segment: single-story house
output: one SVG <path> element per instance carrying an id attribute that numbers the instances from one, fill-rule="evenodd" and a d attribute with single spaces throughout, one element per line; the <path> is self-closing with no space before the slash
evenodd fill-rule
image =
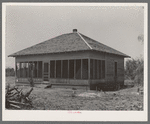
<path id="1" fill-rule="evenodd" d="M 15 57 L 16 71 L 16 84 L 29 84 L 28 79 L 32 76 L 35 84 L 41 83 L 52 84 L 52 87 L 58 87 L 62 86 L 69 87 L 82 87 L 92 89 L 96 88 L 96 86 L 115 87 L 119 88 L 119 87 L 124 85 L 124 58 L 129 56 L 112 48 L 105 45 L 86 36 L 78 32 L 77 29 L 73 29 L 73 33 L 64 34 L 48 40 L 27 48 L 13 54 L 9 55 L 9 57 Z"/>

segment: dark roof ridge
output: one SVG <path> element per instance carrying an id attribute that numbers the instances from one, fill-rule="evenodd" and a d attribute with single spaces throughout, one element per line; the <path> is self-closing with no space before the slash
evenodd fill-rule
<path id="1" fill-rule="evenodd" d="M 122 54 L 126 57 L 131 57 L 115 49 L 104 44 L 93 39 L 87 36 L 82 34 L 83 33 L 80 33 L 81 35 L 93 41 L 98 43 L 99 44 L 109 48 L 114 50 Z"/>

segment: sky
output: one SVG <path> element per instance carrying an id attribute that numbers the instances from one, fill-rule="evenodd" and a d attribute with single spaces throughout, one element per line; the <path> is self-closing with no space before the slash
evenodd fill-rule
<path id="1" fill-rule="evenodd" d="M 138 36 L 144 33 L 144 11 L 143 7 L 137 6 L 95 6 L 6 6 L 6 20 L 5 27 L 6 31 L 5 40 L 5 53 L 6 67 L 15 67 L 15 59 L 7 56 L 11 54 L 36 44 L 40 43 L 44 41 L 66 33 L 71 33 L 73 29 L 77 29 L 81 33 L 95 40 L 111 47 L 130 56 L 135 59 L 143 55 L 144 45 L 138 41 Z"/>

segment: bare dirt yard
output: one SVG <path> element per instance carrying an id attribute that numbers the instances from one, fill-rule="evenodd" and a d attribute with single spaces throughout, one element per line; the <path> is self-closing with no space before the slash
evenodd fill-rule
<path id="1" fill-rule="evenodd" d="M 134 87 L 122 89 L 118 91 L 110 91 L 103 93 L 105 92 L 99 92 L 88 90 L 88 91 L 80 89 L 77 89 L 75 94 L 74 96 L 73 91 L 72 89 L 60 88 L 51 88 L 45 89 L 43 88 L 47 85 L 38 85 L 33 88 L 33 90 L 29 97 L 32 101 L 32 103 L 33 107 L 28 108 L 24 108 L 22 109 L 39 110 L 105 110 L 122 110 L 129 111 L 127 110 L 138 111 L 142 111 L 143 109 L 143 94 L 139 94 L 137 91 L 137 87 Z M 12 85 L 14 85 L 15 79 L 14 77 L 7 77 L 6 79 L 6 83 Z M 30 86 L 18 86 L 19 88 L 23 88 L 24 91 L 30 89 Z"/>

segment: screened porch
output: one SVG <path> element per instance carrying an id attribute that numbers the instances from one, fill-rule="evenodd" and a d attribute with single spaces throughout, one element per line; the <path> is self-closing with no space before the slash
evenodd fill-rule
<path id="1" fill-rule="evenodd" d="M 16 76 L 18 79 L 21 78 L 28 78 L 33 77 L 34 79 L 39 78 L 43 80 L 44 81 L 48 81 L 51 79 L 66 79 L 81 80 L 85 80 L 92 79 L 90 80 L 104 79 L 105 77 L 105 60 L 91 59 L 72 59 L 68 60 L 49 60 L 49 62 L 41 61 L 35 61 L 21 62 L 17 62 L 16 65 Z"/>

